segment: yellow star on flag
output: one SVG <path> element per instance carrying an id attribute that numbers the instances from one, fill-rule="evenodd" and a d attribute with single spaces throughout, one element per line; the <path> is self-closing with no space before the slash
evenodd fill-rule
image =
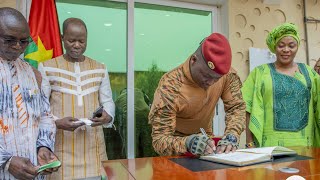
<path id="1" fill-rule="evenodd" d="M 26 55 L 25 58 L 30 59 L 31 59 L 38 62 L 39 63 L 43 62 L 52 58 L 53 54 L 53 49 L 47 50 L 46 49 L 43 44 L 39 36 L 38 37 L 38 50 L 29 54 Z"/>

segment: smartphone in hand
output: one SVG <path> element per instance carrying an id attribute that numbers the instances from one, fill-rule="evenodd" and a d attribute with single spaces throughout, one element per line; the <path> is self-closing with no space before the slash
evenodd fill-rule
<path id="1" fill-rule="evenodd" d="M 48 169 L 55 168 L 61 166 L 61 162 L 58 160 L 52 162 L 39 167 L 38 172 L 39 173 L 40 173 L 45 170 Z"/>
<path id="2" fill-rule="evenodd" d="M 102 116 L 103 108 L 103 106 L 99 106 L 93 113 L 92 119 L 93 118 L 97 117 L 98 118 Z"/>

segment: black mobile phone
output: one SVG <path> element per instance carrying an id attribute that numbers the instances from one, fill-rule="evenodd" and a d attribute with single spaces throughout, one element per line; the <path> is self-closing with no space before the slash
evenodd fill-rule
<path id="1" fill-rule="evenodd" d="M 98 118 L 102 116 L 103 108 L 103 106 L 99 106 L 93 113 L 93 117 L 92 115 L 93 118 L 98 117 Z"/>

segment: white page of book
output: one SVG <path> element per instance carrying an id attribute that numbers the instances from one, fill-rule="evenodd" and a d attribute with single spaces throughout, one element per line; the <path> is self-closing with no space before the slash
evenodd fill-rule
<path id="1" fill-rule="evenodd" d="M 282 153 L 285 152 L 292 152 L 294 155 L 295 153 L 296 152 L 292 150 L 284 147 L 278 146 L 274 146 L 276 147 L 266 147 L 256 148 L 244 149 L 240 149 L 236 151 L 238 152 L 242 152 L 257 153 L 261 153 L 270 155 L 275 154 L 288 154 L 286 153 Z M 291 154 L 291 153 L 287 153 L 290 154 Z M 273 153 L 274 152 L 276 153 Z"/>
<path id="2" fill-rule="evenodd" d="M 257 148 L 243 149 L 235 150 L 238 152 L 247 152 L 251 153 L 266 154 L 271 155 L 272 153 L 277 147 L 263 147 L 261 148 Z"/>
<path id="3" fill-rule="evenodd" d="M 231 153 L 225 154 L 226 153 L 220 154 L 214 154 L 200 157 L 203 159 L 221 159 L 225 161 L 242 162 L 253 161 L 259 159 L 263 157 L 267 156 L 269 155 L 263 154 L 258 154 L 250 153 L 250 154 L 242 152 L 233 152 L 235 153 Z M 271 160 L 271 157 L 270 158 Z"/>

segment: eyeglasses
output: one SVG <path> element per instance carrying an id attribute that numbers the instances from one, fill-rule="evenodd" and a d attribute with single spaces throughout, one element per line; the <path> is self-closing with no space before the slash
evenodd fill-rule
<path id="1" fill-rule="evenodd" d="M 19 39 L 5 37 L 1 35 L 0 34 L 0 38 L 3 39 L 4 43 L 10 46 L 15 46 L 19 41 L 20 46 L 25 47 L 23 46 L 27 46 L 31 41 L 32 43 L 32 39 L 31 37 L 25 38 L 27 39 L 23 39 L 17 40 Z"/>

